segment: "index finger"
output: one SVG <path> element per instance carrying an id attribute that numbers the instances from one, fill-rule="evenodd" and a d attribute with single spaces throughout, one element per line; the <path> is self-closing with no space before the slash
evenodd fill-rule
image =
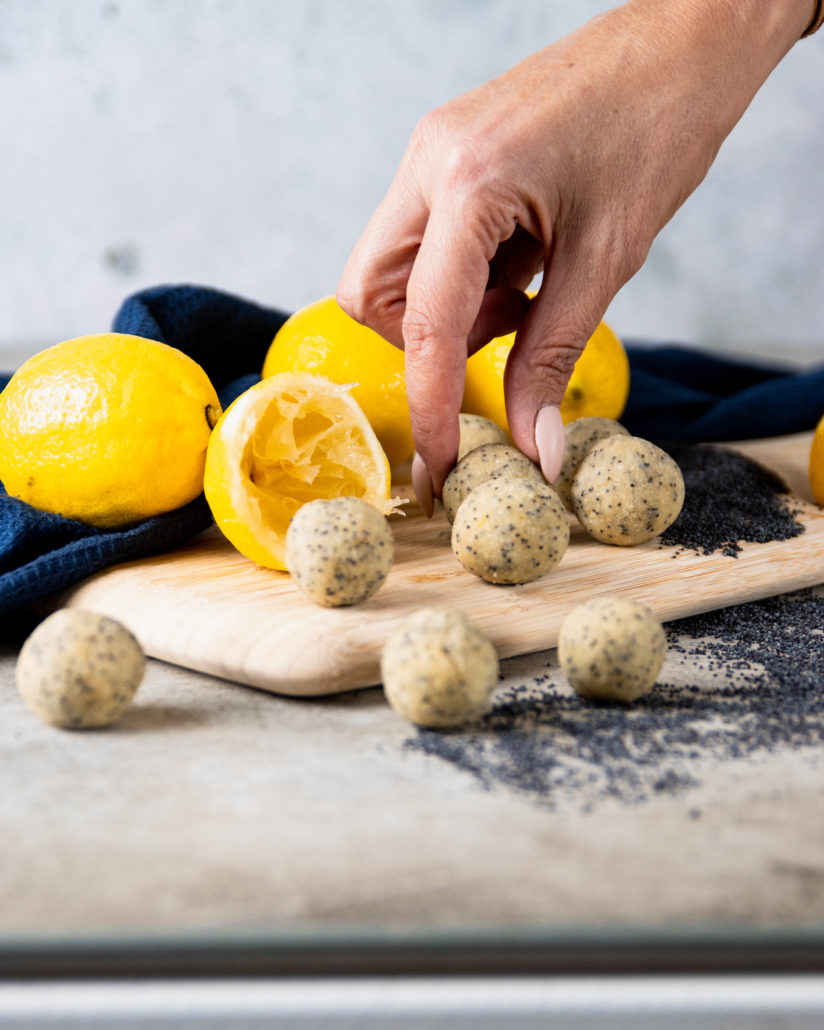
<path id="1" fill-rule="evenodd" d="M 468 338 L 481 308 L 489 276 L 489 263 L 502 237 L 480 219 L 464 215 L 463 207 L 440 200 L 434 204 L 408 281 L 403 333 L 406 356 L 406 385 L 416 449 L 430 473 L 435 494 L 440 493 L 445 477 L 455 462 L 458 450 L 458 415 L 463 397 Z"/>

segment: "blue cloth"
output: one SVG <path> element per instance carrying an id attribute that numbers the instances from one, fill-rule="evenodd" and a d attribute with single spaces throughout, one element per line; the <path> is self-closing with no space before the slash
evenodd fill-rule
<path id="1" fill-rule="evenodd" d="M 631 387 L 627 407 L 620 420 L 630 432 L 643 438 L 662 441 L 719 441 L 779 436 L 814 428 L 824 411 L 824 363 L 799 374 L 782 367 L 718 357 L 692 348 L 670 344 L 644 346 L 627 341 L 631 370 Z"/>
<path id="2" fill-rule="evenodd" d="M 127 298 L 113 320 L 112 331 L 131 334 L 166 343 L 183 351 L 199 363 L 214 385 L 224 408 L 242 392 L 259 379 L 264 358 L 275 334 L 288 316 L 286 312 L 261 306 L 241 298 L 206 287 L 183 285 L 148 288 Z"/>
<path id="3" fill-rule="evenodd" d="M 675 345 L 654 346 L 628 343 L 632 386 L 623 422 L 636 435 L 659 440 L 719 440 L 778 435 L 813 428 L 824 409 L 824 367 L 802 374 L 723 359 Z M 203 495 L 186 506 L 119 531 L 102 531 L 75 521 L 40 512 L 0 491 L 0 613 L 8 612 L 69 587 L 109 565 L 170 549 L 193 537 L 212 523 Z M 210 288 L 185 285 L 152 287 L 127 298 L 113 320 L 113 330 L 159 340 L 183 350 L 201 364 L 213 382 L 224 407 L 257 380 L 267 348 L 287 314 Z M 0 377 L 0 389 L 9 378 Z"/>

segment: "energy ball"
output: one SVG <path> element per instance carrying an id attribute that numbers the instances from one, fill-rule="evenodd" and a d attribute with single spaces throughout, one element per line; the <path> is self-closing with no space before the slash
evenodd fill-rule
<path id="1" fill-rule="evenodd" d="M 140 645 L 130 631 L 115 619 L 89 611 L 74 609 L 61 609 L 46 618 L 25 641 L 17 661 L 16 676 L 18 689 L 27 706 L 43 721 L 60 728 L 95 728 L 109 725 L 121 717 L 131 702 L 144 674 L 145 657 Z"/>
<path id="2" fill-rule="evenodd" d="M 458 455 L 458 461 L 471 451 L 487 443 L 500 443 L 509 444 L 508 434 L 495 422 L 482 416 L 464 413 L 460 413 L 459 418 L 460 437 Z"/>
<path id="3" fill-rule="evenodd" d="M 477 718 L 484 710 L 498 679 L 498 660 L 494 647 L 473 622 L 461 612 L 450 608 L 431 607 L 418 610 L 406 619 L 389 637 L 382 652 L 381 669 L 384 690 L 388 701 L 395 711 L 418 726 L 433 728 L 452 728 Z"/>
<path id="4" fill-rule="evenodd" d="M 356 604 L 373 596 L 386 580 L 394 558 L 394 541 L 387 519 L 372 505 L 356 497 L 341 497 L 330 500 L 316 499 L 300 507 L 290 522 L 286 537 L 286 566 L 300 589 L 315 602 L 326 607 L 332 607 Z"/>
<path id="5" fill-rule="evenodd" d="M 494 584 L 516 584 L 530 582 L 542 576 L 559 562 L 566 550 L 570 535 L 567 513 L 556 492 L 544 481 L 500 477 L 483 482 L 469 494 L 457 510 L 452 530 L 452 550 L 465 569 Z"/>
<path id="6" fill-rule="evenodd" d="M 633 546 L 647 541 L 660 534 L 674 522 L 681 510 L 684 499 L 684 483 L 680 468 L 670 456 L 650 442 L 631 436 L 613 436 L 594 445 L 579 466 L 572 483 L 571 493 L 574 512 L 588 534 L 601 542 L 622 546 Z"/>
<path id="7" fill-rule="evenodd" d="M 566 442 L 564 459 L 559 477 L 553 485 L 568 510 L 572 511 L 571 486 L 575 473 L 586 455 L 597 442 L 615 435 L 629 435 L 627 430 L 616 421 L 602 417 L 584 417 L 572 421 L 566 424 L 565 429 Z"/>
<path id="8" fill-rule="evenodd" d="M 642 603 L 619 597 L 608 596 L 594 599 L 575 608 L 565 619 L 561 628 L 558 647 L 560 665 L 569 682 L 579 695 L 593 700 L 633 701 L 647 694 L 654 684 L 663 662 L 666 649 L 666 640 L 662 626 L 651 610 Z"/>
<path id="9" fill-rule="evenodd" d="M 540 484 L 545 484 L 545 480 L 539 467 L 518 449 L 506 443 L 488 443 L 472 450 L 461 459 L 448 475 L 443 488 L 442 499 L 445 512 L 450 523 L 454 522 L 455 515 L 460 505 L 470 492 L 485 481 L 501 476 L 531 479 Z"/>

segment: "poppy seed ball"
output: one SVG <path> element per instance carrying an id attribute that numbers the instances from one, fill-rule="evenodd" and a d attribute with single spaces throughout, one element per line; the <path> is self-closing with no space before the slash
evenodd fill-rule
<path id="1" fill-rule="evenodd" d="M 561 667 L 569 682 L 579 695 L 593 700 L 633 701 L 649 692 L 654 684 L 664 660 L 666 649 L 666 639 L 661 623 L 646 605 L 627 598 L 608 596 L 594 599 L 574 608 L 563 622 L 559 635 L 558 656 Z"/>
<path id="2" fill-rule="evenodd" d="M 481 715 L 498 680 L 498 659 L 493 645 L 469 618 L 456 609 L 437 607 L 419 609 L 404 620 L 386 641 L 381 657 L 381 674 L 386 697 L 393 709 L 418 726 L 443 729 L 456 727 Z"/>
<path id="3" fill-rule="evenodd" d="M 568 510 L 573 511 L 571 493 L 572 481 L 579 466 L 588 453 L 596 443 L 615 435 L 629 435 L 627 430 L 616 421 L 605 417 L 594 416 L 577 419 L 565 424 L 565 452 L 560 474 L 553 485 Z"/>
<path id="4" fill-rule="evenodd" d="M 558 495 L 545 481 L 538 483 L 531 479 L 512 479 L 503 476 L 484 482 L 470 493 L 458 508 L 452 528 L 452 550 L 464 568 L 490 583 L 499 584 L 515 584 L 531 582 L 541 577 L 560 561 L 568 546 L 570 535 L 568 516 Z"/>
<path id="5" fill-rule="evenodd" d="M 23 644 L 16 666 L 16 678 L 18 689 L 27 706 L 42 720 L 56 727 L 70 729 L 99 728 L 113 723 L 124 715 L 145 673 L 145 658 L 142 648 L 131 632 L 117 620 L 91 611 L 67 608 L 56 611 L 42 622 Z"/>
<path id="6" fill-rule="evenodd" d="M 459 413 L 459 428 L 460 436 L 459 440 L 458 461 L 471 451 L 483 445 L 490 443 L 500 443 L 509 445 L 509 437 L 505 430 L 492 420 L 479 415 Z"/>
<path id="7" fill-rule="evenodd" d="M 456 512 L 468 494 L 482 483 L 501 476 L 512 478 L 527 478 L 544 485 L 545 480 L 539 467 L 515 447 L 504 443 L 488 443 L 476 448 L 465 455 L 450 472 L 443 486 L 442 499 L 445 513 L 450 523 L 454 522 Z"/>
<path id="8" fill-rule="evenodd" d="M 636 437 L 617 435 L 603 440 L 592 447 L 579 466 L 572 481 L 571 494 L 574 512 L 588 534 L 601 542 L 622 546 L 634 546 L 645 542 L 664 532 L 677 518 L 683 506 L 685 493 L 683 476 L 678 465 L 665 451 L 648 441 Z"/>
<path id="9" fill-rule="evenodd" d="M 286 566 L 298 586 L 311 600 L 325 607 L 352 605 L 363 601 L 374 595 L 386 580 L 394 558 L 394 540 L 388 520 L 371 504 L 355 497 L 340 497 L 329 500 L 316 499 L 305 504 L 293 516 L 286 534 Z"/>

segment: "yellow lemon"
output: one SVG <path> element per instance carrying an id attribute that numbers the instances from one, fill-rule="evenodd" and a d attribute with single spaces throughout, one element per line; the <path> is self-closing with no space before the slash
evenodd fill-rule
<path id="1" fill-rule="evenodd" d="M 372 330 L 360 325 L 342 311 L 334 297 L 327 297 L 304 307 L 289 318 L 277 333 L 266 356 L 262 373 L 264 378 L 282 372 L 307 372 L 322 376 L 342 385 L 352 385 L 352 394 L 372 426 L 392 467 L 411 459 L 414 448 L 406 393 L 403 353 Z"/>
<path id="2" fill-rule="evenodd" d="M 205 495 L 220 530 L 241 553 L 264 567 L 285 570 L 285 537 L 292 516 L 305 503 L 316 498 L 359 497 L 387 515 L 397 506 L 390 498 L 390 465 L 376 435 L 349 389 L 320 376 L 300 372 L 271 375 L 245 392 L 227 408 L 214 430 L 208 449 L 205 473 Z"/>
<path id="3" fill-rule="evenodd" d="M 0 396 L 0 478 L 9 494 L 43 510 L 106 528 L 122 526 L 184 505 L 202 492 L 206 449 L 213 426 L 221 413 L 216 392 L 203 369 L 184 353 L 165 344 L 130 335 L 110 333 L 82 337 L 62 342 L 37 354 L 21 366 Z"/>
<path id="4" fill-rule="evenodd" d="M 587 343 L 573 370 L 560 410 L 564 423 L 583 417 L 600 416 L 617 420 L 623 412 L 629 392 L 629 361 L 620 340 L 605 322 L 601 322 Z M 466 371 L 466 380 L 462 411 L 487 417 L 508 430 L 503 387 L 504 368 L 515 338 L 515 333 L 493 340 L 468 359 Z"/>
<path id="5" fill-rule="evenodd" d="M 814 435 L 810 453 L 809 466 L 809 476 L 813 495 L 817 505 L 824 506 L 824 416 L 818 424 Z"/>

